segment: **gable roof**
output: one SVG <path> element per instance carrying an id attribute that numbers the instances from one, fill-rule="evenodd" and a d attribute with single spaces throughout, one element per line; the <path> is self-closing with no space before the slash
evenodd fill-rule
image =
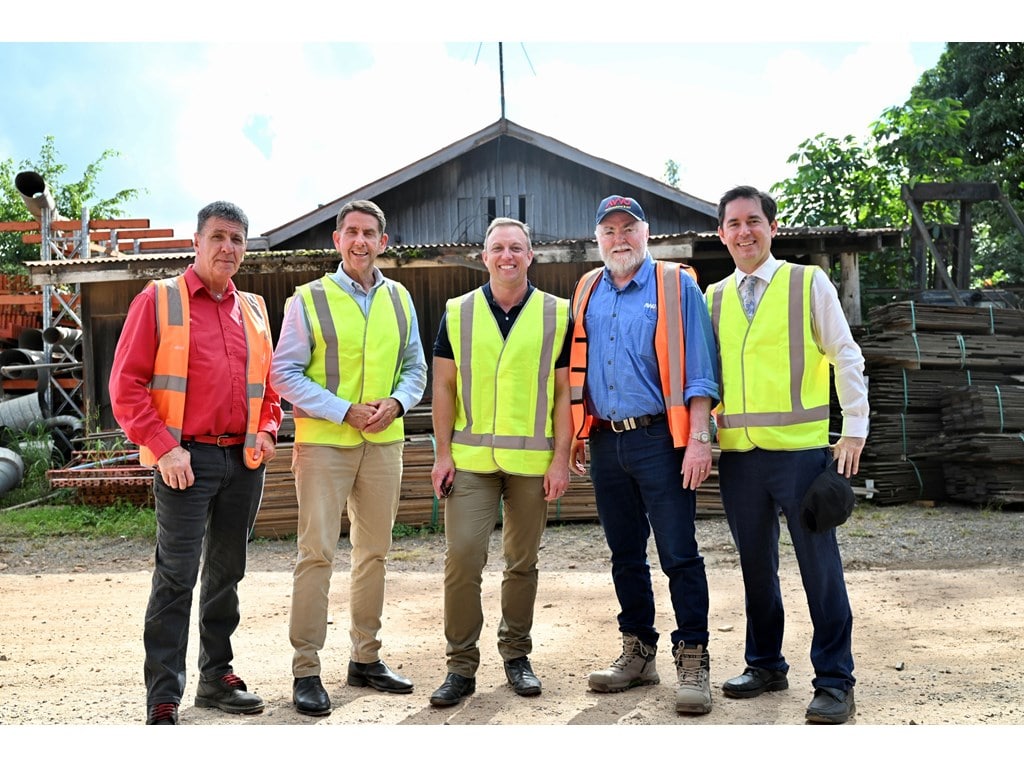
<path id="1" fill-rule="evenodd" d="M 589 169 L 615 178 L 682 206 L 712 217 L 717 217 L 717 205 L 690 195 L 672 186 L 601 158 L 586 153 L 550 137 L 531 130 L 505 119 L 500 120 L 410 165 L 344 195 L 276 228 L 263 233 L 270 248 L 315 226 L 334 219 L 341 205 L 346 201 L 356 199 L 371 199 L 440 166 L 482 145 L 506 135 Z"/>

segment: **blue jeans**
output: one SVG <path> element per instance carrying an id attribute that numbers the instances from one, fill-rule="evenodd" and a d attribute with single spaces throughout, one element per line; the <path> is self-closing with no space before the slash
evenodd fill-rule
<path id="1" fill-rule="evenodd" d="M 681 643 L 707 646 L 709 597 L 704 561 L 698 550 L 695 530 L 696 494 L 682 487 L 681 469 L 684 449 L 675 449 L 665 421 L 624 433 L 600 431 L 590 434 L 591 472 L 599 516 L 611 554 L 613 582 L 621 611 L 618 616 L 620 633 L 635 635 L 646 644 L 656 645 L 659 635 L 655 627 L 655 602 L 647 553 L 649 537 L 653 531 L 661 568 L 668 578 L 675 623 L 671 636 L 673 647 Z"/>
<path id="2" fill-rule="evenodd" d="M 245 574 L 247 540 L 261 502 L 265 469 L 249 470 L 243 463 L 241 446 L 226 447 L 189 443 L 184 446 L 191 452 L 195 483 L 184 491 L 167 487 L 158 472 L 154 472 L 154 490 L 157 525 L 157 539 L 151 591 L 145 617 L 143 638 L 145 650 L 144 674 L 148 705 L 180 702 L 185 686 L 185 665 L 192 600 L 202 558 L 203 563 L 198 621 L 200 644 L 198 663 L 201 680 L 212 680 L 232 671 L 233 653 L 230 638 L 240 620 L 237 586 Z"/>
<path id="3" fill-rule="evenodd" d="M 852 649 L 852 616 L 835 529 L 813 533 L 800 522 L 800 502 L 808 486 L 830 461 L 830 450 L 817 448 L 801 451 L 768 451 L 759 449 L 743 452 L 723 451 L 719 459 L 719 482 L 725 512 L 740 558 L 744 586 L 747 622 L 745 660 L 748 666 L 787 672 L 789 667 L 783 655 L 784 609 L 778 575 L 779 556 L 780 512 L 785 516 L 800 571 L 813 628 L 810 658 L 816 675 L 811 685 L 848 690 L 854 686 Z"/>

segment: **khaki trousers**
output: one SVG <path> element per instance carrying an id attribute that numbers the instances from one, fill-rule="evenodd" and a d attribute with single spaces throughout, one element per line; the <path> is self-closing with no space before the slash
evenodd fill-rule
<path id="1" fill-rule="evenodd" d="M 503 553 L 505 564 L 501 586 L 501 617 L 498 629 L 498 651 L 504 661 L 527 655 L 532 651 L 531 633 L 538 582 L 538 550 L 547 519 L 547 503 L 544 499 L 543 478 L 511 475 L 501 472 L 486 475 L 457 470 L 452 493 L 445 503 L 445 524 L 446 542 L 444 594 L 444 623 L 446 639 L 447 671 L 474 678 L 480 660 L 479 641 L 484 621 L 481 600 L 482 571 L 488 560 L 489 541 L 501 515 Z"/>
<path id="2" fill-rule="evenodd" d="M 292 471 L 295 477 L 298 506 L 298 554 L 294 573 L 289 635 L 294 651 L 292 667 L 294 678 L 319 675 L 321 671 L 319 655 L 326 638 L 329 587 L 333 571 L 333 562 L 340 534 L 342 513 L 346 506 L 350 523 L 351 559 L 349 600 L 351 660 L 368 664 L 379 659 L 381 621 L 385 589 L 386 563 L 399 501 L 404 443 L 378 444 L 367 443 L 354 447 L 295 444 L 293 451 Z"/>

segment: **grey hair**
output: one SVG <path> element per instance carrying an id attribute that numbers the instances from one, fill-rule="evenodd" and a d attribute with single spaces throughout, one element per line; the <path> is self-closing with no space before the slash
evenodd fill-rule
<path id="1" fill-rule="evenodd" d="M 227 201 L 220 200 L 208 204 L 199 211 L 197 219 L 197 232 L 202 232 L 206 223 L 210 218 L 215 217 L 234 222 L 242 226 L 246 238 L 248 233 L 249 222 L 247 217 L 240 207 Z"/>

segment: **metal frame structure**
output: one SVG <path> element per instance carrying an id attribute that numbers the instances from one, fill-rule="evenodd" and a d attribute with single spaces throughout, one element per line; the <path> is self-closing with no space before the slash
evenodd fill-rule
<path id="1" fill-rule="evenodd" d="M 75 344 L 71 342 L 59 324 L 63 320 L 70 318 L 78 332 L 74 337 L 80 337 L 83 332 L 83 325 L 80 313 L 81 297 L 80 286 L 76 283 L 70 292 L 60 292 L 54 284 L 43 284 L 42 318 L 43 348 L 45 363 L 37 365 L 41 396 L 46 417 L 69 414 L 84 420 L 84 415 L 75 398 L 84 385 L 84 377 L 77 377 L 77 384 L 68 391 L 59 382 L 59 374 L 82 370 L 84 363 L 75 354 Z M 15 177 L 15 184 L 27 207 L 39 223 L 41 236 L 40 255 L 42 262 L 89 257 L 89 208 L 83 207 L 80 228 L 64 232 L 53 227 L 53 222 L 65 220 L 56 210 L 55 202 L 42 176 L 34 172 L 22 172 Z M 59 350 L 62 360 L 54 361 L 55 350 Z M 60 307 L 54 312 L 54 303 Z"/>

